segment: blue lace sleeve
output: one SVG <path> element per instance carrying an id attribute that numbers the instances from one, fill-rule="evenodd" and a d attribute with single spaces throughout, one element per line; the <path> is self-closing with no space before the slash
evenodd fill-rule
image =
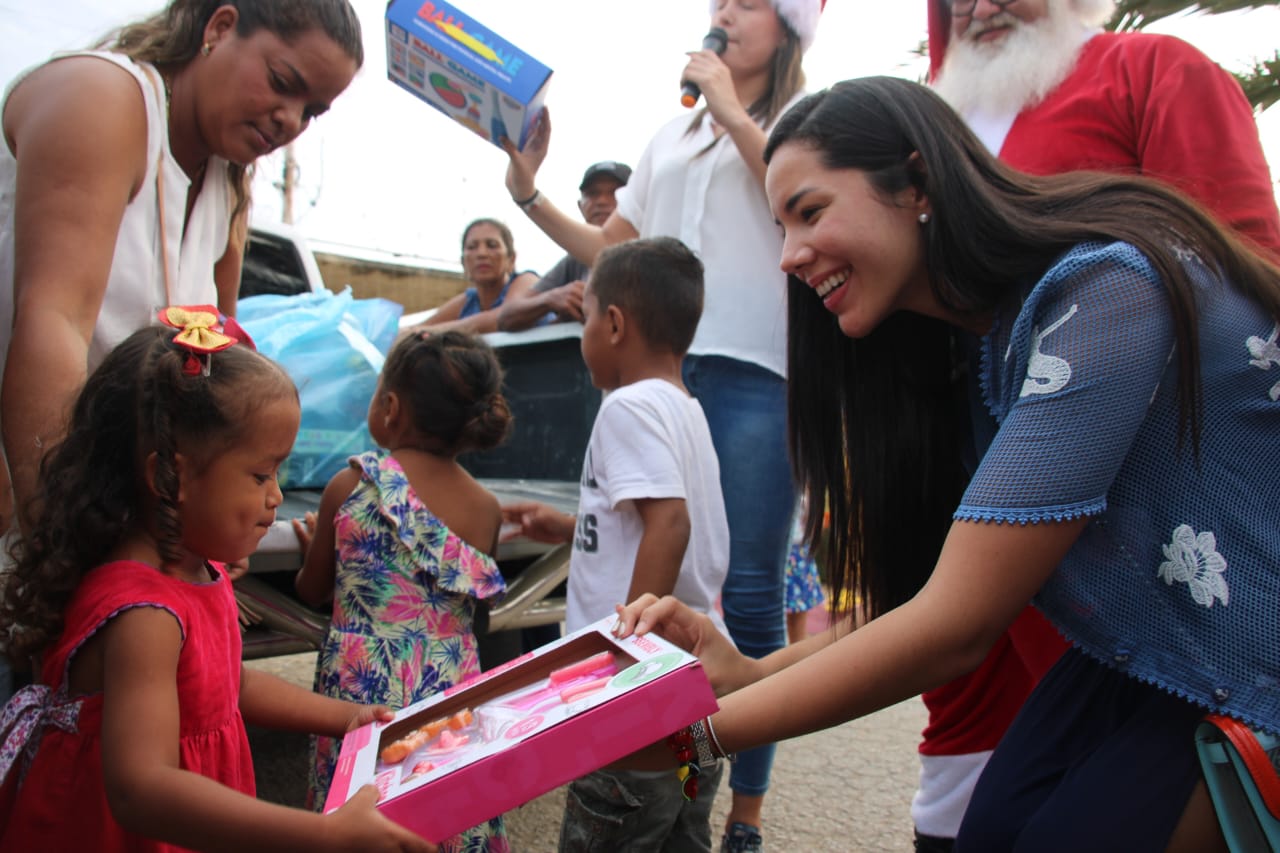
<path id="1" fill-rule="evenodd" d="M 1172 319 L 1163 285 L 1145 257 L 1129 244 L 1086 244 L 1066 253 L 1031 291 L 1011 324 L 999 325 L 984 342 L 982 373 L 983 394 L 1000 427 L 955 513 L 956 519 L 1023 523 L 1066 519 L 1098 514 L 1106 508 L 1106 496 L 1168 370 L 1174 344 Z"/>

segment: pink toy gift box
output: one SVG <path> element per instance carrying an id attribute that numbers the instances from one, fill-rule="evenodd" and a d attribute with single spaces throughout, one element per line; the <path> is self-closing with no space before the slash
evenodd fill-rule
<path id="1" fill-rule="evenodd" d="M 346 735 L 324 810 L 336 810 L 362 786 L 371 783 L 379 788 L 379 809 L 390 818 L 437 843 L 657 741 L 718 709 L 711 686 L 697 659 L 655 635 L 617 639 L 609 632 L 616 619 L 609 617 L 454 688 L 401 710 L 390 723 L 373 723 Z M 678 785 L 673 757 L 672 785 Z"/>

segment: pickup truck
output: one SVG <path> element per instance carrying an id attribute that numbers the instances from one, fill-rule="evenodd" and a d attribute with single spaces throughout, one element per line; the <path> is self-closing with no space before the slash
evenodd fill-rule
<path id="1" fill-rule="evenodd" d="M 576 510 L 579 474 L 589 433 L 600 399 L 580 358 L 580 324 L 560 324 L 522 332 L 485 335 L 505 368 L 504 389 L 514 416 L 513 436 L 502 447 L 462 457 L 461 463 L 502 501 L 541 500 L 569 512 Z M 245 628 L 242 651 L 246 660 L 316 650 L 323 639 L 330 614 L 307 607 L 293 595 L 293 577 L 302 559 L 290 521 L 319 505 L 319 490 L 287 490 L 275 523 L 251 557 L 249 573 L 236 583 Z M 478 623 L 482 657 L 495 662 L 515 654 L 518 629 L 561 623 L 564 615 L 563 583 L 568 575 L 569 548 L 516 539 L 499 545 L 498 564 L 508 582 L 508 595 Z M 316 258 L 301 235 L 287 226 L 254 223 L 249 232 L 240 298 L 263 293 L 292 295 L 324 288 Z M 402 318 L 402 324 L 416 322 L 418 317 Z M 364 418 L 363 410 L 351 413 L 353 418 Z"/>

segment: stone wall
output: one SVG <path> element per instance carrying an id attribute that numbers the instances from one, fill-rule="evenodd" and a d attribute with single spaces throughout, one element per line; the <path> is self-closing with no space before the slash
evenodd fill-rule
<path id="1" fill-rule="evenodd" d="M 466 288 L 466 283 L 461 273 L 379 262 L 321 252 L 316 252 L 316 259 L 326 286 L 330 291 L 339 292 L 349 283 L 356 298 L 381 297 L 400 303 L 408 314 L 438 306 Z"/>

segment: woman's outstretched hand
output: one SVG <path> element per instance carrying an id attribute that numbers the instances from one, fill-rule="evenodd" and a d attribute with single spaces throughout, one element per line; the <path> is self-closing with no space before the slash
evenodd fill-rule
<path id="1" fill-rule="evenodd" d="M 621 639 L 634 633 L 642 635 L 652 631 L 671 643 L 684 649 L 699 659 L 717 696 L 722 696 L 757 680 L 761 674 L 757 672 L 756 661 L 741 654 L 731 642 L 706 615 L 693 610 L 673 596 L 668 595 L 660 599 L 648 592 L 626 606 L 616 606 L 618 617 L 613 633 Z"/>
<path id="2" fill-rule="evenodd" d="M 551 130 L 549 111 L 544 107 L 534 121 L 530 136 L 522 151 L 518 149 L 517 142 L 505 136 L 502 141 L 502 146 L 509 156 L 509 162 L 505 182 L 508 190 L 514 200 L 522 200 L 530 198 L 536 190 L 536 174 L 548 152 Z"/>
<path id="3" fill-rule="evenodd" d="M 551 544 L 570 543 L 575 535 L 576 517 L 559 511 L 547 504 L 535 501 L 505 503 L 501 508 L 504 523 L 500 541 L 508 541 L 522 536 L 535 541 Z"/>

